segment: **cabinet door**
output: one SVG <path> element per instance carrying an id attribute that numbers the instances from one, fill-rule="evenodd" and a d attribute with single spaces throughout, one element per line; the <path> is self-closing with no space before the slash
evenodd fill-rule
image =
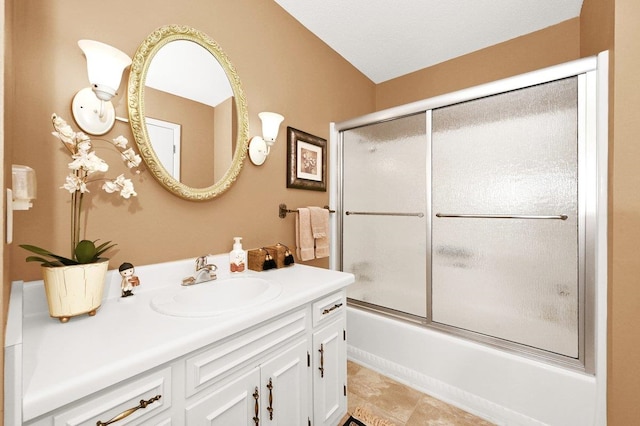
<path id="1" fill-rule="evenodd" d="M 304 339 L 285 350 L 261 366 L 261 375 L 262 387 L 261 391 L 262 407 L 261 425 L 276 426 L 299 425 L 306 425 L 310 416 L 309 403 L 310 386 L 309 369 L 307 362 L 308 339 Z"/>
<path id="2" fill-rule="evenodd" d="M 314 412 L 314 426 L 335 425 L 346 412 L 346 352 L 345 329 L 345 318 L 342 314 L 336 321 L 330 323 L 313 334 L 314 361 L 313 366 L 313 390 Z"/>
<path id="3" fill-rule="evenodd" d="M 235 379 L 186 408 L 186 424 L 192 426 L 219 426 L 242 425 L 253 426 L 258 424 L 259 413 L 259 395 L 260 391 L 257 386 L 260 382 L 260 369 L 256 367 L 243 374 L 238 375 Z"/>

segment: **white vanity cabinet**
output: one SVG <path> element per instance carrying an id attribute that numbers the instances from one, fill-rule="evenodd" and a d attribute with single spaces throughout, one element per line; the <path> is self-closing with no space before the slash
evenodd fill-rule
<path id="1" fill-rule="evenodd" d="M 260 416 L 259 404 L 259 393 L 260 373 L 259 368 L 255 367 L 241 374 L 228 383 L 210 393 L 185 409 L 186 419 L 186 424 L 200 425 L 221 426 L 229 425 L 248 426 L 259 424 L 259 417 L 256 422 L 252 419 Z"/>
<path id="2" fill-rule="evenodd" d="M 310 393 L 310 367 L 308 361 L 309 339 L 309 308 L 306 307 L 248 331 L 186 358 L 186 385 L 187 399 L 184 416 L 187 425 L 269 425 L 273 426 L 307 424 L 310 417 L 309 397 Z"/>
<path id="3" fill-rule="evenodd" d="M 116 426 L 187 426 L 191 425 L 250 426 L 336 426 L 346 412 L 346 286 L 354 281 L 351 274 L 297 265 L 265 275 L 282 285 L 282 295 L 268 305 L 219 317 L 181 318 L 155 313 L 149 306 L 154 293 L 137 293 L 135 299 L 107 302 L 96 316 L 60 324 L 37 312 L 25 316 L 22 340 L 24 365 L 7 367 L 23 373 L 21 424 L 28 426 L 93 426 L 99 422 Z M 92 346 L 85 345 L 86 336 L 102 336 L 104 341 Z M 26 307 L 31 293 L 41 296 L 40 289 L 27 286 Z M 127 323 L 142 326 L 128 328 Z"/>
<path id="4" fill-rule="evenodd" d="M 172 425 L 249 426 L 266 425 L 270 426 L 307 425 L 335 426 L 346 412 L 346 370 L 345 299 L 344 290 L 302 308 L 282 315 L 266 323 L 249 329 L 179 358 L 166 365 L 140 375 L 63 407 L 25 424 L 29 426 L 65 426 L 96 425 L 96 421 L 117 425 Z M 132 411 L 142 403 L 145 407 Z"/>
<path id="5" fill-rule="evenodd" d="M 285 346 L 278 346 L 255 366 L 235 374 L 221 386 L 213 386 L 210 392 L 203 391 L 195 397 L 197 401 L 186 407 L 186 425 L 202 424 L 226 426 L 231 425 L 249 425 L 287 426 L 291 425 L 336 426 L 346 412 L 346 302 L 344 290 L 311 303 L 311 318 L 306 310 L 304 319 L 310 321 L 303 336 L 298 333 L 302 324 L 302 311 L 288 315 L 240 338 L 253 342 L 241 351 L 228 353 L 222 348 L 215 347 L 209 355 L 206 351 L 187 362 L 187 377 L 198 377 L 203 375 L 188 373 L 195 364 L 218 375 L 221 369 L 226 369 L 233 366 L 222 361 L 218 370 L 213 364 L 218 360 L 231 359 L 242 359 L 242 353 L 249 351 L 249 347 L 266 347 L 273 341 L 282 341 L 289 336 L 301 336 L 286 341 Z M 200 386 L 187 386 L 188 391 Z M 234 340 L 234 347 L 242 344 Z"/>
<path id="6" fill-rule="evenodd" d="M 261 425 L 279 426 L 296 425 L 304 425 L 311 417 L 311 408 L 309 404 L 310 376 L 308 361 L 309 343 L 306 339 L 285 350 L 267 363 L 261 366 L 262 391 L 262 418 Z"/>
<path id="7" fill-rule="evenodd" d="M 29 426 L 83 426 L 88 425 L 95 426 L 99 421 L 106 425 L 110 421 L 117 425 L 159 425 L 170 420 L 172 401 L 172 367 L 164 367 L 157 370 L 140 375 L 114 387 L 97 393 L 74 403 L 70 404 L 36 420 L 26 423 Z M 122 417 L 120 421 L 114 422 L 118 417 Z"/>
<path id="8" fill-rule="evenodd" d="M 307 350 L 308 346 L 306 339 L 299 339 L 297 343 L 283 350 L 283 352 L 259 366 L 235 374 L 231 380 L 223 385 L 214 387 L 212 391 L 185 408 L 186 425 L 200 425 L 204 424 L 213 426 L 246 425 L 250 426 L 261 425 L 283 426 L 288 425 L 302 425 L 307 424 L 309 417 Z"/>
<path id="9" fill-rule="evenodd" d="M 313 348 L 313 382 L 314 426 L 335 426 L 346 412 L 347 405 L 346 390 L 347 379 L 346 366 L 346 300 L 343 292 L 339 292 L 314 303 L 313 308 L 313 319 L 314 331 L 312 336 Z"/>

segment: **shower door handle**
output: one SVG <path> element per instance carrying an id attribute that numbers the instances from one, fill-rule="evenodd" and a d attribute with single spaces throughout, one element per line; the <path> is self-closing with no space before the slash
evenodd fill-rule
<path id="1" fill-rule="evenodd" d="M 368 212 L 350 211 L 346 211 L 345 214 L 348 215 L 362 215 L 385 216 L 407 216 L 424 217 L 424 213 L 420 212 L 416 213 L 391 212 Z"/>
<path id="2" fill-rule="evenodd" d="M 568 219 L 568 215 L 509 215 L 487 214 L 450 214 L 436 213 L 435 217 L 444 218 L 475 218 L 498 219 L 536 219 L 559 220 L 564 220 Z"/>

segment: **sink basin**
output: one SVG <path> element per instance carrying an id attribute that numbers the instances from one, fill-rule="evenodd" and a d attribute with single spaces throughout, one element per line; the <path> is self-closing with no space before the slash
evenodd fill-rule
<path id="1" fill-rule="evenodd" d="M 281 284 L 256 277 L 233 277 L 228 279 L 216 280 L 191 286 L 184 287 L 168 290 L 152 298 L 150 304 L 153 309 L 162 314 L 185 317 L 200 317 L 215 316 L 247 309 L 270 301 L 278 297 L 281 292 Z"/>

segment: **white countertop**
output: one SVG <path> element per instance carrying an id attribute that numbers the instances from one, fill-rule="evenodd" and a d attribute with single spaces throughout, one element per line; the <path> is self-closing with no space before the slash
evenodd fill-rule
<path id="1" fill-rule="evenodd" d="M 109 272 L 105 289 L 105 299 L 96 316 L 77 316 L 64 324 L 48 316 L 42 281 L 24 283 L 23 301 L 24 305 L 22 334 L 23 350 L 23 420 L 30 420 L 73 401 L 200 348 L 347 286 L 355 280 L 352 274 L 296 264 L 289 267 L 261 272 L 247 271 L 243 273 L 278 282 L 282 287 L 282 292 L 278 298 L 248 310 L 213 317 L 185 318 L 160 314 L 150 307 L 150 300 L 159 290 L 180 285 L 182 278 L 193 273 L 194 260 L 190 259 L 136 268 L 135 273 L 141 282 L 133 297 L 120 298 L 120 277 L 117 270 Z M 228 262 L 224 256 L 214 258 L 221 271 L 218 275 L 220 279 L 225 278 Z M 215 285 L 216 281 L 212 281 L 201 285 Z"/>

